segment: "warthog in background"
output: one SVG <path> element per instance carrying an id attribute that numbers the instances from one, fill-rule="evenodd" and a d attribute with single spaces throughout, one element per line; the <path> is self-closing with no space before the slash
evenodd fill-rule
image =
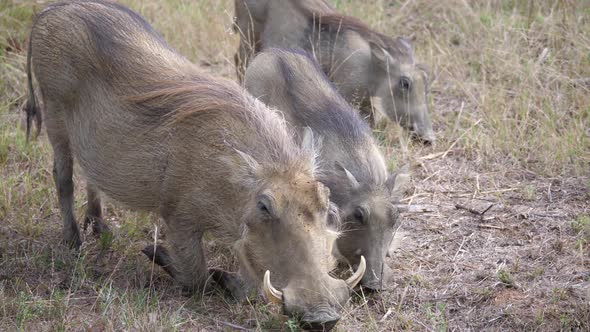
<path id="1" fill-rule="evenodd" d="M 384 260 L 395 231 L 399 225 L 399 213 L 395 205 L 401 197 L 405 185 L 409 178 L 408 173 L 388 174 L 385 162 L 368 126 L 333 87 L 311 56 L 303 52 L 293 52 L 275 49 L 269 49 L 256 56 L 249 66 L 245 74 L 245 86 L 250 93 L 271 106 L 281 110 L 289 123 L 297 127 L 308 127 L 321 137 L 320 166 L 319 179 L 331 189 L 332 201 L 340 208 L 343 219 L 343 231 L 337 242 L 338 253 L 352 266 L 357 266 L 360 262 L 362 254 L 367 260 L 367 270 L 361 282 L 364 287 L 375 290 L 383 289 L 383 281 L 389 274 Z"/>
<path id="2" fill-rule="evenodd" d="M 81 241 L 73 210 L 73 161 L 77 160 L 87 180 L 88 201 L 87 220 L 94 223 L 94 230 L 103 231 L 99 191 L 133 209 L 158 212 L 166 222 L 170 252 L 152 253 L 182 285 L 190 289 L 202 288 L 209 275 L 202 247 L 202 234 L 208 231 L 235 250 L 245 284 L 255 288 L 260 286 L 270 300 L 281 302 L 286 314 L 300 317 L 305 327 L 331 328 L 340 317 L 338 311 L 349 297 L 349 291 L 362 277 L 364 265 L 347 281 L 334 279 L 327 274 L 332 267 L 331 248 L 336 235 L 327 227 L 330 210 L 329 190 L 314 178 L 314 144 L 310 135 L 304 136 L 302 145 L 297 144 L 281 116 L 248 95 L 235 83 L 202 75 L 195 66 L 168 46 L 143 18 L 125 7 L 104 1 L 74 1 L 51 5 L 39 14 L 32 27 L 27 64 L 30 97 L 26 106 L 28 122 L 37 116 L 37 126 L 40 122 L 32 84 L 31 65 L 37 79 L 44 104 L 46 130 L 54 152 L 54 175 L 64 227 L 64 240 L 78 247 Z M 280 290 L 271 286 L 269 270 Z M 226 280 L 235 280 L 226 272 Z"/>
<path id="3" fill-rule="evenodd" d="M 235 29 L 240 35 L 240 44 L 235 60 L 238 77 L 241 79 L 248 63 L 254 54 L 267 47 L 290 48 L 302 48 L 312 53 L 330 79 L 348 102 L 359 105 L 364 113 L 371 115 L 371 97 L 376 97 L 375 107 L 380 114 L 384 114 L 392 120 L 400 123 L 402 127 L 411 130 L 418 139 L 426 143 L 431 143 L 435 140 L 428 108 L 427 94 L 428 88 L 426 71 L 416 63 L 410 43 L 402 38 L 394 39 L 374 31 L 358 19 L 338 14 L 324 0 L 235 0 Z"/>

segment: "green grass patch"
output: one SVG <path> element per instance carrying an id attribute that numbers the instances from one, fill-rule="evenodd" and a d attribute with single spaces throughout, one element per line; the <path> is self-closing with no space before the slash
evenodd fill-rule
<path id="1" fill-rule="evenodd" d="M 515 287 L 515 282 L 512 275 L 511 274 L 508 270 L 504 269 L 500 269 L 497 273 L 497 277 L 500 282 L 505 286 L 509 288 L 511 288 Z"/>

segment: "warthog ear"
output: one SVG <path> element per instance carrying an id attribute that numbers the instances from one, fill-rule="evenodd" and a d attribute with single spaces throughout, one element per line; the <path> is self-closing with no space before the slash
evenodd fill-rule
<path id="1" fill-rule="evenodd" d="M 319 140 L 315 138 L 313 132 L 311 128 L 306 126 L 307 127 L 303 127 L 301 136 L 302 136 L 301 142 L 301 146 L 303 150 L 309 153 L 312 157 L 311 163 L 312 165 L 312 173 L 316 173 L 316 168 L 319 149 L 318 145 L 322 143 Z"/>
<path id="2" fill-rule="evenodd" d="M 338 161 L 335 161 L 335 166 L 337 170 L 344 173 L 352 189 L 356 189 L 359 188 L 360 184 L 359 183 L 353 174 L 348 170 Z"/>
<path id="3" fill-rule="evenodd" d="M 411 42 L 402 37 L 397 37 L 393 43 L 389 42 L 385 45 L 380 42 L 370 42 L 371 51 L 374 61 L 383 68 L 394 66 L 394 67 L 399 65 L 399 59 L 409 59 L 413 64 L 414 60 L 414 54 Z"/>
<path id="4" fill-rule="evenodd" d="M 404 165 L 394 173 L 389 176 L 385 184 L 389 191 L 393 199 L 398 200 L 400 199 L 407 188 L 410 182 L 411 177 L 409 167 L 408 165 Z"/>
<path id="5" fill-rule="evenodd" d="M 394 67 L 398 65 L 398 60 L 384 48 L 382 46 L 372 42 L 370 42 L 371 51 L 373 62 L 381 68 L 385 70 L 392 66 Z"/>
<path id="6" fill-rule="evenodd" d="M 301 144 L 303 149 L 307 151 L 314 152 L 315 155 L 315 148 L 314 141 L 313 132 L 310 127 L 305 126 L 307 127 L 303 127 L 302 143 Z"/>
<path id="7" fill-rule="evenodd" d="M 398 50 L 400 53 L 413 58 L 414 56 L 413 49 L 411 44 L 410 41 L 403 37 L 398 37 L 397 36 L 395 45 Z"/>

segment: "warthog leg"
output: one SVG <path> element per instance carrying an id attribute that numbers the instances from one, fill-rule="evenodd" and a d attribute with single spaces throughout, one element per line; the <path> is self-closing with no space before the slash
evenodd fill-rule
<path id="1" fill-rule="evenodd" d="M 74 195 L 73 174 L 73 159 L 68 136 L 64 124 L 59 120 L 56 109 L 47 101 L 46 105 L 47 119 L 46 123 L 47 133 L 52 146 L 54 153 L 53 178 L 58 192 L 58 199 L 63 222 L 63 236 L 65 241 L 71 246 L 77 249 L 82 243 L 73 210 Z"/>
<path id="2" fill-rule="evenodd" d="M 87 200 L 88 200 L 85 220 L 84 223 L 84 230 L 86 230 L 89 225 L 92 225 L 93 235 L 99 236 L 104 233 L 109 233 L 110 231 L 108 227 L 104 222 L 102 218 L 102 214 L 101 201 L 100 196 L 98 191 L 92 184 L 88 183 L 86 187 L 87 193 Z"/>
<path id="3" fill-rule="evenodd" d="M 202 232 L 195 230 L 195 221 L 189 218 L 186 221 L 181 218 L 175 218 L 167 222 L 168 226 L 167 240 L 169 244 L 168 250 L 166 251 L 168 258 L 169 265 L 174 269 L 174 278 L 187 290 L 193 292 L 203 289 L 209 276 L 208 274 L 206 262 L 202 245 Z M 164 260 L 164 255 L 160 257 Z"/>
<path id="4" fill-rule="evenodd" d="M 211 279 L 217 283 L 222 289 L 230 293 L 231 295 L 236 301 L 241 302 L 245 301 L 247 297 L 247 291 L 243 282 L 237 274 L 224 271 L 220 269 L 213 268 L 208 270 Z M 167 248 L 161 245 L 147 245 L 142 251 L 151 261 L 160 266 L 171 276 L 176 279 L 179 273 L 174 267 L 171 257 Z"/>

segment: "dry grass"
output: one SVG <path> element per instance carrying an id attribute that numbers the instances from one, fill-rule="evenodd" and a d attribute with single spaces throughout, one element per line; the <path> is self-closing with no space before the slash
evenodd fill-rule
<path id="1" fill-rule="evenodd" d="M 433 69 L 432 98 L 435 128 L 440 139 L 434 147 L 415 146 L 396 125 L 376 132 L 393 165 L 409 162 L 414 166 L 414 188 L 405 202 L 428 206 L 427 212 L 406 214 L 402 230 L 406 237 L 389 262 L 395 270 L 396 288 L 379 294 L 354 297 L 337 330 L 590 330 L 590 35 L 590 3 L 586 1 L 516 1 L 512 0 L 444 1 L 331 0 L 343 12 L 363 19 L 384 33 L 411 37 L 419 57 Z M 293 329 L 294 324 L 277 315 L 278 308 L 259 303 L 237 304 L 214 291 L 187 299 L 161 270 L 152 268 L 138 250 L 151 240 L 157 221 L 152 216 L 132 213 L 109 203 L 106 215 L 114 231 L 114 238 L 97 240 L 89 236 L 79 255 L 60 245 L 60 219 L 51 176 L 51 150 L 44 135 L 34 144 L 26 145 L 18 108 L 25 98 L 24 43 L 32 13 L 39 10 L 45 1 L 0 1 L 0 330 L 142 330 L 233 329 L 225 321 L 251 329 Z M 230 28 L 233 11 L 231 1 L 125 0 L 126 4 L 142 13 L 180 53 L 218 75 L 233 77 L 232 57 L 237 41 Z M 208 242 L 213 265 L 232 266 L 232 257 L 212 240 Z M 85 200 L 81 178 L 76 178 L 78 215 L 82 217 Z M 494 204 L 483 216 L 456 207 L 456 203 L 479 212 Z"/>

